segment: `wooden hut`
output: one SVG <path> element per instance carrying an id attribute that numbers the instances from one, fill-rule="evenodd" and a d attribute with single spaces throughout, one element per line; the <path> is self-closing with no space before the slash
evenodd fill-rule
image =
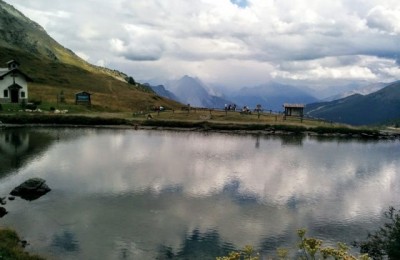
<path id="1" fill-rule="evenodd" d="M 303 104 L 290 104 L 286 103 L 282 106 L 284 107 L 284 112 L 285 116 L 294 116 L 303 117 L 304 113 L 304 109 L 305 105 Z"/>

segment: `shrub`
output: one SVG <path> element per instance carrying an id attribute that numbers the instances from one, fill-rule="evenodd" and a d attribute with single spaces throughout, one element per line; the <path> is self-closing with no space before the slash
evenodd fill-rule
<path id="1" fill-rule="evenodd" d="M 0 231 L 0 259 L 17 259 L 36 260 L 40 260 L 44 259 L 44 258 L 34 255 L 30 255 L 30 254 L 24 251 L 20 238 L 18 236 L 15 231 L 9 229 L 5 229 L 1 228 Z"/>
<path id="2" fill-rule="evenodd" d="M 329 259 L 360 260 L 367 260 L 370 258 L 366 253 L 358 257 L 354 256 L 349 253 L 349 247 L 343 243 L 339 242 L 336 248 L 334 247 L 323 247 L 323 241 L 315 238 L 310 237 L 306 237 L 306 229 L 299 229 L 297 233 L 300 240 L 297 246 L 298 250 L 293 254 L 296 255 L 296 259 L 314 260 L 317 259 Z M 259 254 L 255 253 L 252 246 L 246 246 L 243 250 L 231 252 L 228 256 L 218 257 L 215 260 L 261 260 Z M 284 260 L 289 258 L 289 249 L 283 248 L 276 249 L 277 259 Z"/>
<path id="3" fill-rule="evenodd" d="M 40 100 L 33 99 L 29 101 L 31 102 L 29 103 L 32 103 L 37 106 L 41 105 L 42 103 L 42 101 Z"/>
<path id="4" fill-rule="evenodd" d="M 35 110 L 37 109 L 37 105 L 36 105 L 32 103 L 27 103 L 24 108 L 26 109 Z"/>
<path id="5" fill-rule="evenodd" d="M 218 257 L 217 256 L 216 260 L 242 260 L 240 259 L 249 260 L 259 260 L 259 254 L 254 252 L 253 246 L 247 245 L 240 251 L 238 252 L 230 252 L 228 256 Z"/>
<path id="6" fill-rule="evenodd" d="M 385 259 L 386 257 L 390 259 L 400 259 L 400 211 L 396 211 L 394 207 L 390 207 L 389 210 L 384 213 L 385 217 L 388 221 L 373 234 L 369 233 L 366 241 L 363 241 L 359 243 L 356 242 L 355 245 L 360 247 L 360 253 L 368 253 L 374 259 Z"/>

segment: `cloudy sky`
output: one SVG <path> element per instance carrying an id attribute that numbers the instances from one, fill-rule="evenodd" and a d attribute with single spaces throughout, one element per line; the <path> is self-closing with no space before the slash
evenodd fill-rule
<path id="1" fill-rule="evenodd" d="M 139 80 L 159 78 L 176 78 L 186 75 L 197 77 L 208 83 L 217 83 L 232 87 L 251 86 L 271 81 L 316 87 L 330 86 L 364 81 L 369 82 L 389 82 L 400 79 L 400 2 L 396 0 L 209 0 L 77 0 L 70 1 L 58 0 L 4 0 L 44 27 L 47 32 L 60 43 L 91 63 L 123 71 Z"/>

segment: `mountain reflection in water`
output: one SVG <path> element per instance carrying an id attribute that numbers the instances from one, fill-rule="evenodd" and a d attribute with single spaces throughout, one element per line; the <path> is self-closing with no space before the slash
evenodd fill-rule
<path id="1" fill-rule="evenodd" d="M 400 189 L 400 149 L 397 141 L 367 142 L 329 139 L 319 140 L 308 137 L 237 136 L 223 134 L 151 131 L 81 129 L 41 129 L 22 131 L 12 138 L 22 140 L 12 143 L 19 153 L 20 164 L 0 169 L 0 189 L 5 193 L 29 177 L 40 177 L 46 180 L 53 191 L 36 201 L 29 203 L 18 200 L 7 205 L 9 213 L 1 221 L 16 229 L 31 243 L 29 250 L 61 259 L 89 259 L 98 257 L 105 259 L 212 259 L 233 249 L 250 243 L 265 254 L 273 254 L 274 248 L 295 244 L 297 228 L 306 227 L 310 233 L 330 243 L 341 241 L 349 243 L 358 238 L 364 238 L 367 232 L 382 222 L 381 214 L 391 205 L 397 206 Z M 1 154 L 12 157 L 16 154 L 6 155 L 4 138 L 11 130 L 0 130 Z"/>

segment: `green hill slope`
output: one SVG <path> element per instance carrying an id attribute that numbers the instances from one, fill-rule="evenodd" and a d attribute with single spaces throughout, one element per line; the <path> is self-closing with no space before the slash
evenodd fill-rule
<path id="1" fill-rule="evenodd" d="M 128 84 L 125 79 L 127 75 L 121 72 L 92 65 L 81 59 L 71 51 L 62 46 L 49 36 L 41 26 L 26 17 L 12 6 L 0 0 L 0 67 L 6 67 L 5 63 L 13 58 L 21 62 L 21 69 L 34 80 L 29 85 L 29 95 L 31 99 L 53 102 L 56 100 L 56 95 L 63 91 L 68 102 L 73 102 L 75 93 L 79 91 L 87 91 L 93 94 L 93 104 L 105 109 L 125 111 L 144 110 L 155 105 L 161 105 L 165 107 L 180 107 L 178 103 L 158 96 L 147 86 Z"/>
<path id="2" fill-rule="evenodd" d="M 342 99 L 337 100 L 330 102 L 316 103 L 307 105 L 305 113 L 310 116 L 349 124 L 358 125 L 384 124 L 388 122 L 400 119 L 400 81 L 397 81 L 376 92 L 363 96 L 358 94 Z"/>

